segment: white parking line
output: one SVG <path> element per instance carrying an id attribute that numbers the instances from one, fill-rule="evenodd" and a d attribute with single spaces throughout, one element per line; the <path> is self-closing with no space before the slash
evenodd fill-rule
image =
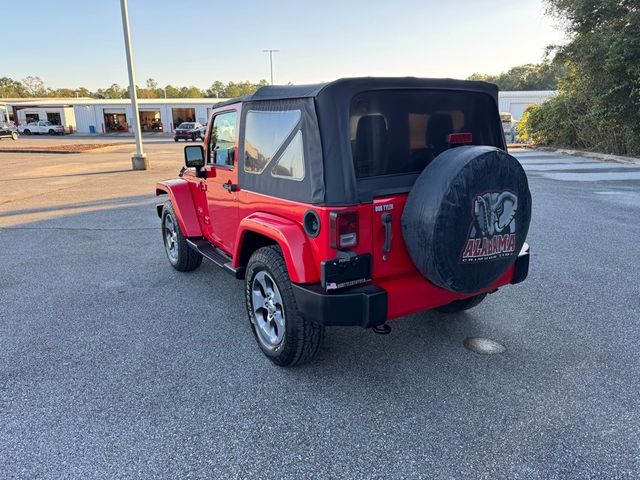
<path id="1" fill-rule="evenodd" d="M 544 173 L 543 176 L 554 180 L 565 181 L 587 182 L 610 181 L 640 180 L 640 171 L 630 171 L 628 172 L 611 172 L 589 173 Z"/>
<path id="2" fill-rule="evenodd" d="M 627 181 L 640 180 L 640 166 L 609 162 L 602 162 L 575 157 L 522 153 L 515 155 L 527 173 L 537 175 L 554 180 L 561 181 L 586 182 Z"/>
<path id="3" fill-rule="evenodd" d="M 605 169 L 623 171 L 629 168 L 634 168 L 630 165 L 614 164 L 596 162 L 598 163 L 589 163 L 586 162 L 582 163 L 560 164 L 561 163 L 553 164 L 522 164 L 526 171 L 549 171 L 572 170 L 594 170 Z"/>
<path id="4" fill-rule="evenodd" d="M 583 160 L 578 160 L 570 158 L 558 158 L 538 159 L 534 159 L 518 158 L 521 164 L 526 165 L 536 165 L 540 164 L 544 165 L 555 164 L 586 164 L 597 163 L 601 164 L 602 162 Z"/>

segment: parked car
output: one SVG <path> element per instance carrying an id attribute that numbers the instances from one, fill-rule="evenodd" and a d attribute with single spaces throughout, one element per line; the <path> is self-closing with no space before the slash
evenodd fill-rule
<path id="1" fill-rule="evenodd" d="M 0 122 L 0 139 L 5 138 L 10 138 L 13 140 L 17 140 L 19 136 L 16 126 L 14 124 L 6 122 Z"/>
<path id="2" fill-rule="evenodd" d="M 508 143 L 515 143 L 516 139 L 516 123 L 514 120 L 513 115 L 509 112 L 501 112 L 500 114 L 502 126 L 505 138 Z"/>
<path id="3" fill-rule="evenodd" d="M 204 140 L 206 134 L 207 126 L 209 124 L 205 123 L 206 124 L 202 125 L 201 126 L 199 129 L 199 138 L 203 139 Z"/>
<path id="4" fill-rule="evenodd" d="M 277 365 L 291 366 L 309 361 L 319 352 L 326 326 L 357 326 L 388 334 L 390 320 L 432 308 L 451 314 L 472 308 L 503 286 L 522 282 L 528 274 L 529 248 L 525 242 L 531 217 L 531 197 L 525 172 L 519 162 L 507 153 L 499 115 L 497 86 L 482 82 L 407 78 L 358 78 L 311 86 L 263 87 L 251 96 L 218 104 L 210 117 L 206 144 L 185 146 L 185 166 L 177 178 L 157 183 L 155 193 L 169 198 L 157 207 L 166 254 L 171 265 L 181 272 L 195 270 L 204 257 L 244 282 L 244 295 L 249 320 L 261 351 Z"/>
<path id="5" fill-rule="evenodd" d="M 48 121 L 44 121 L 40 121 L 30 122 L 25 125 L 21 125 L 17 128 L 19 132 L 26 135 L 35 134 L 63 135 L 64 135 L 64 127 L 52 123 Z"/>
<path id="6" fill-rule="evenodd" d="M 183 122 L 175 129 L 174 134 L 174 141 L 179 141 L 180 139 L 189 140 L 195 141 L 196 139 L 201 138 L 202 126 L 199 122 Z"/>

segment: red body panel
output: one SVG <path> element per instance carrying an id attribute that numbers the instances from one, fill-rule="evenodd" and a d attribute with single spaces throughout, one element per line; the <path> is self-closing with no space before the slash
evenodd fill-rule
<path id="1" fill-rule="evenodd" d="M 174 208 L 175 213 L 181 229 L 185 236 L 192 237 L 202 236 L 202 231 L 196 213 L 196 207 L 192 190 L 197 190 L 197 185 L 183 179 L 173 179 L 156 183 L 156 195 L 168 194 Z"/>
<path id="2" fill-rule="evenodd" d="M 413 272 L 415 268 L 410 258 L 403 239 L 401 219 L 403 210 L 407 199 L 407 194 L 400 194 L 391 196 L 379 197 L 374 199 L 371 210 L 372 219 L 373 255 L 373 270 L 374 278 L 379 278 Z M 385 228 L 381 218 L 384 213 L 390 213 L 392 217 L 391 225 L 392 231 L 391 251 L 387 253 L 383 252 L 383 248 L 385 241 Z"/>
<path id="3" fill-rule="evenodd" d="M 441 288 L 426 280 L 419 272 L 415 271 L 411 274 L 388 278 L 374 283 L 387 291 L 388 299 L 387 317 L 389 320 L 410 314 L 431 309 L 474 295 L 492 291 L 511 282 L 514 272 L 513 265 L 503 276 L 487 289 L 479 291 L 471 295 L 458 294 Z"/>
<path id="4" fill-rule="evenodd" d="M 225 189 L 224 184 L 237 184 L 237 169 L 211 165 L 208 169 L 206 181 L 207 186 L 206 195 L 206 205 L 204 210 L 208 212 L 208 224 L 204 234 L 214 243 L 227 252 L 233 252 L 238 228 L 238 193 Z"/>
<path id="5" fill-rule="evenodd" d="M 291 281 L 298 283 L 315 283 L 320 281 L 319 273 L 311 251 L 310 244 L 300 224 L 284 217 L 270 213 L 256 212 L 242 219 L 237 232 L 236 248 L 233 257 L 233 266 L 238 267 L 240 252 L 245 234 L 250 231 L 263 235 L 276 241 L 282 250 Z"/>

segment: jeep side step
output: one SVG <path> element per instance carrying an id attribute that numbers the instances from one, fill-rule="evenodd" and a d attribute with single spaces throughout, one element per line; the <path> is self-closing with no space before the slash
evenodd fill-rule
<path id="1" fill-rule="evenodd" d="M 228 273 L 232 274 L 238 279 L 244 278 L 244 267 L 234 268 L 232 265 L 232 259 L 225 253 L 213 245 L 205 239 L 199 238 L 187 238 L 186 240 L 189 247 L 195 250 L 208 260 L 220 267 Z"/>

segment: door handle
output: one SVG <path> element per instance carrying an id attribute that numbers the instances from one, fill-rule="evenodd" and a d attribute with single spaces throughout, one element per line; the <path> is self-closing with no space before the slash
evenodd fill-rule
<path id="1" fill-rule="evenodd" d="M 230 192 L 235 192 L 239 190 L 238 186 L 239 185 L 229 182 L 222 184 L 222 187 Z"/>
<path id="2" fill-rule="evenodd" d="M 383 253 L 389 253 L 391 249 L 392 237 L 392 213 L 385 213 L 381 215 L 381 220 L 384 226 L 385 230 L 385 241 L 382 249 Z"/>

